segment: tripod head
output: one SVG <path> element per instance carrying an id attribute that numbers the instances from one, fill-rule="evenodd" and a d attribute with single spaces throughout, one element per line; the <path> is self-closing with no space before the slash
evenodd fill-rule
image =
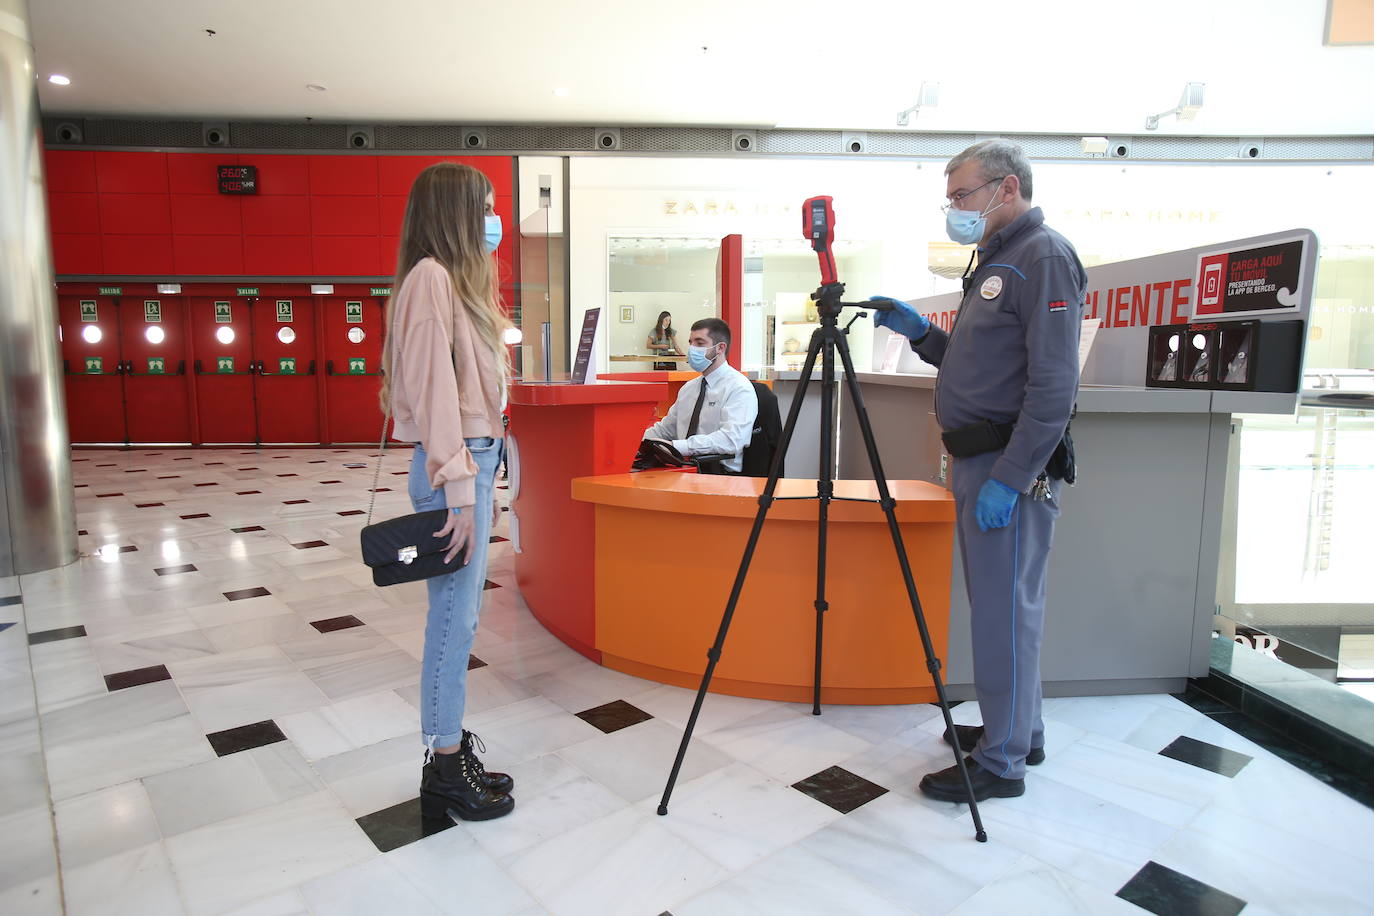
<path id="1" fill-rule="evenodd" d="M 875 310 L 891 309 L 890 305 L 879 302 L 842 302 L 841 298 L 845 290 L 845 284 L 838 281 L 833 251 L 835 215 L 832 196 L 816 196 L 803 201 L 803 236 L 809 240 L 818 257 L 822 284 L 812 296 L 817 305 L 822 324 L 836 325 L 841 310 L 846 307 Z"/>

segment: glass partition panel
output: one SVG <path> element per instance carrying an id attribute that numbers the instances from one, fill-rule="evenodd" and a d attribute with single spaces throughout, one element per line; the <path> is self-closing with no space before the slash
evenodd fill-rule
<path id="1" fill-rule="evenodd" d="M 556 238 L 549 233 L 549 208 L 541 207 L 524 219 L 520 226 L 520 274 L 519 295 L 512 312 L 512 319 L 523 335 L 521 342 L 516 348 L 513 361 L 517 377 L 527 380 L 546 380 L 559 369 L 553 365 L 553 357 L 560 349 L 555 342 L 545 353 L 545 325 L 553 342 L 566 338 L 566 332 L 561 335 L 553 333 L 554 318 L 561 326 L 563 309 L 554 307 L 555 291 L 554 265 L 558 262 L 562 236 Z M 561 300 L 562 282 L 557 282 L 557 298 Z"/>
<path id="2" fill-rule="evenodd" d="M 685 356 L 690 326 L 700 318 L 719 317 L 719 305 L 716 299 L 716 273 L 720 244 L 719 237 L 613 235 L 608 238 L 608 299 L 607 334 L 611 372 L 686 368 Z"/>

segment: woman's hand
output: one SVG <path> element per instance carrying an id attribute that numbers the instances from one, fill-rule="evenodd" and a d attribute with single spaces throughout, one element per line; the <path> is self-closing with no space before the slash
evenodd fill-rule
<path id="1" fill-rule="evenodd" d="M 444 558 L 446 564 L 451 563 L 464 549 L 473 537 L 474 525 L 473 513 L 469 510 L 456 513 L 451 510 L 447 513 L 447 519 L 444 526 L 433 535 L 437 538 L 451 535 L 447 550 Z"/>

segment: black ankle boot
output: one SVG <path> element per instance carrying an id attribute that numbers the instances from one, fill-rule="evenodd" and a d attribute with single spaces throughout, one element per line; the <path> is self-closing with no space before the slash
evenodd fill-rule
<path id="1" fill-rule="evenodd" d="M 428 819 L 442 819 L 451 814 L 465 820 L 485 820 L 504 816 L 513 810 L 514 800 L 508 795 L 492 791 L 481 779 L 470 763 L 471 758 L 460 752 L 448 754 L 434 754 L 432 760 L 423 767 L 420 795 L 422 816 Z"/>
<path id="2" fill-rule="evenodd" d="M 464 729 L 459 754 L 466 756 L 470 765 L 489 789 L 497 793 L 510 794 L 513 790 L 514 783 L 512 777 L 504 773 L 486 771 L 473 748 L 474 743 L 484 754 L 487 750 L 479 737 Z"/>

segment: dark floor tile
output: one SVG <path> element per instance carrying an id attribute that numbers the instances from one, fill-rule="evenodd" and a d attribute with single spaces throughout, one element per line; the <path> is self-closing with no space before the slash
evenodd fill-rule
<path id="1" fill-rule="evenodd" d="M 180 479 L 180 475 L 166 475 L 164 476 L 160 476 L 156 479 L 162 480 L 175 479 Z"/>
<path id="2" fill-rule="evenodd" d="M 374 489 L 370 489 L 370 492 L 378 493 L 387 492 L 391 492 L 391 488 L 383 487 Z"/>
<path id="3" fill-rule="evenodd" d="M 246 467 L 242 468 L 238 468 L 237 471 L 249 471 L 258 470 L 258 467 Z"/>
<path id="4" fill-rule="evenodd" d="M 5 606 L 16 605 L 22 603 L 22 596 L 18 595 L 0 597 L 0 606 Z"/>
<path id="5" fill-rule="evenodd" d="M 472 670 L 487 666 L 487 663 L 476 656 L 470 654 L 467 667 L 468 670 Z"/>
<path id="6" fill-rule="evenodd" d="M 846 814 L 887 793 L 887 789 L 838 766 L 834 766 L 793 784 L 793 788 L 842 813 Z"/>
<path id="7" fill-rule="evenodd" d="M 176 461 L 185 461 L 192 460 L 190 456 L 181 456 L 173 458 Z"/>
<path id="8" fill-rule="evenodd" d="M 275 460 L 288 459 L 292 456 L 289 455 L 278 455 L 274 456 L 270 456 Z"/>
<path id="9" fill-rule="evenodd" d="M 322 484 L 339 484 L 343 482 L 340 480 L 325 480 L 320 482 Z"/>
<path id="10" fill-rule="evenodd" d="M 85 529 L 79 529 L 77 533 L 80 536 L 86 536 L 90 533 Z"/>
<path id="11" fill-rule="evenodd" d="M 311 501 L 307 499 L 295 499 L 293 500 L 287 500 L 283 501 L 283 504 L 288 505 L 292 505 L 309 503 Z"/>
<path id="12" fill-rule="evenodd" d="M 367 467 L 366 463 L 356 462 L 346 462 L 343 466 L 347 469 L 362 469 Z"/>
<path id="13" fill-rule="evenodd" d="M 221 593 L 230 601 L 267 596 L 271 594 L 269 590 L 263 587 L 258 587 L 254 588 L 242 589 Z"/>
<path id="14" fill-rule="evenodd" d="M 506 542 L 510 539 L 500 536 L 490 536 L 490 543 Z"/>
<path id="15" fill-rule="evenodd" d="M 158 576 L 164 576 L 197 571 L 197 567 L 193 564 L 182 564 L 176 566 L 160 568 L 155 568 L 154 571 Z"/>
<path id="16" fill-rule="evenodd" d="M 1233 777 L 1243 769 L 1253 758 L 1247 755 L 1191 738 L 1182 736 L 1160 751 L 1160 755 L 1172 758 L 1227 777 Z"/>
<path id="17" fill-rule="evenodd" d="M 236 533 L 246 533 L 266 530 L 262 526 L 254 525 L 252 526 L 237 527 L 230 529 Z"/>
<path id="18" fill-rule="evenodd" d="M 221 462 L 215 461 L 217 462 L 209 462 L 204 465 L 208 467 L 211 466 L 223 466 L 225 462 Z"/>
<path id="19" fill-rule="evenodd" d="M 396 471 L 390 472 L 392 476 L 404 476 L 409 474 L 408 470 L 404 471 Z"/>
<path id="20" fill-rule="evenodd" d="M 1274 730 L 1240 712 L 1214 713 L 1208 717 L 1250 740 L 1302 771 L 1369 808 L 1374 809 L 1374 782 L 1358 773 L 1322 757 L 1292 740 L 1291 736 Z"/>
<path id="21" fill-rule="evenodd" d="M 280 473 L 275 476 L 282 477 L 296 477 L 300 475 L 294 473 Z"/>
<path id="22" fill-rule="evenodd" d="M 381 852 L 385 853 L 453 827 L 455 823 L 450 817 L 434 820 L 424 818 L 421 813 L 420 798 L 416 798 L 356 819 L 358 824 Z"/>
<path id="23" fill-rule="evenodd" d="M 363 510 L 355 509 L 353 510 L 345 510 L 335 513 L 341 516 L 353 516 L 365 514 Z"/>
<path id="24" fill-rule="evenodd" d="M 88 458 L 73 458 L 72 461 L 75 462 L 84 462 L 92 460 Z"/>
<path id="25" fill-rule="evenodd" d="M 193 514 L 181 515 L 180 518 L 184 520 L 189 520 L 210 517 L 210 513 L 195 513 Z"/>
<path id="26" fill-rule="evenodd" d="M 131 545 L 124 545 L 120 546 L 118 552 L 121 553 L 138 552 L 138 547 Z"/>
<path id="27" fill-rule="evenodd" d="M 501 509 L 502 512 L 508 512 L 510 511 L 510 507 L 508 506 L 502 506 Z"/>
<path id="28" fill-rule="evenodd" d="M 141 473 L 146 472 L 147 469 L 126 469 L 123 473 Z"/>
<path id="29" fill-rule="evenodd" d="M 229 729 L 206 735 L 207 739 L 219 757 L 287 740 L 285 736 L 275 722 L 269 719 L 261 722 Z"/>
<path id="30" fill-rule="evenodd" d="M 318 463 L 327 463 L 327 460 L 323 459 L 317 459 L 311 460 L 307 463 L 315 464 Z"/>
<path id="31" fill-rule="evenodd" d="M 138 508 L 161 507 L 166 504 L 162 502 L 152 502 L 150 503 L 137 503 L 134 505 Z"/>
<path id="32" fill-rule="evenodd" d="M 498 583 L 496 583 L 491 580 L 486 580 L 484 587 L 484 590 L 503 587 Z"/>
<path id="33" fill-rule="evenodd" d="M 324 619 L 311 622 L 311 626 L 315 627 L 321 634 L 364 625 L 364 622 L 352 615 L 347 615 L 334 618 Z"/>
<path id="34" fill-rule="evenodd" d="M 76 484 L 75 483 L 74 488 L 82 488 L 87 487 L 90 485 L 85 483 L 79 483 L 81 484 Z"/>
<path id="35" fill-rule="evenodd" d="M 165 665 L 158 665 L 111 674 L 105 676 L 105 682 L 110 692 L 171 679 L 171 675 Z"/>
<path id="36" fill-rule="evenodd" d="M 292 546 L 297 549 L 309 549 L 328 546 L 328 542 L 321 540 L 311 540 L 313 541 L 298 542 L 292 543 Z"/>
<path id="37" fill-rule="evenodd" d="M 78 625 L 32 633 L 29 634 L 28 641 L 30 645 L 39 644 L 73 638 L 83 637 L 87 635 L 84 625 Z"/>
<path id="38" fill-rule="evenodd" d="M 248 491 L 237 491 L 235 495 L 257 495 L 262 492 L 258 490 L 250 490 Z"/>
<path id="39" fill-rule="evenodd" d="M 1235 709 L 1222 702 L 1213 696 L 1203 691 L 1190 682 L 1184 692 L 1179 694 L 1173 694 L 1174 698 L 1200 712 L 1206 714 L 1235 712 Z"/>
<path id="40" fill-rule="evenodd" d="M 621 699 L 575 714 L 580 718 L 604 732 L 609 733 L 653 718 L 650 714 Z"/>
<path id="41" fill-rule="evenodd" d="M 117 466 L 113 463 L 99 463 L 94 466 L 98 468 L 109 467 L 113 467 Z"/>
<path id="42" fill-rule="evenodd" d="M 0 633 L 16 625 L 14 622 L 9 622 L 5 623 L 0 623 Z"/>
<path id="43" fill-rule="evenodd" d="M 120 492 L 116 492 L 114 493 L 109 493 L 97 494 L 97 498 L 102 498 L 117 497 L 125 495 Z"/>
<path id="44" fill-rule="evenodd" d="M 1158 916 L 1232 916 L 1241 912 L 1247 902 L 1151 860 L 1117 892 L 1116 896 Z"/>

